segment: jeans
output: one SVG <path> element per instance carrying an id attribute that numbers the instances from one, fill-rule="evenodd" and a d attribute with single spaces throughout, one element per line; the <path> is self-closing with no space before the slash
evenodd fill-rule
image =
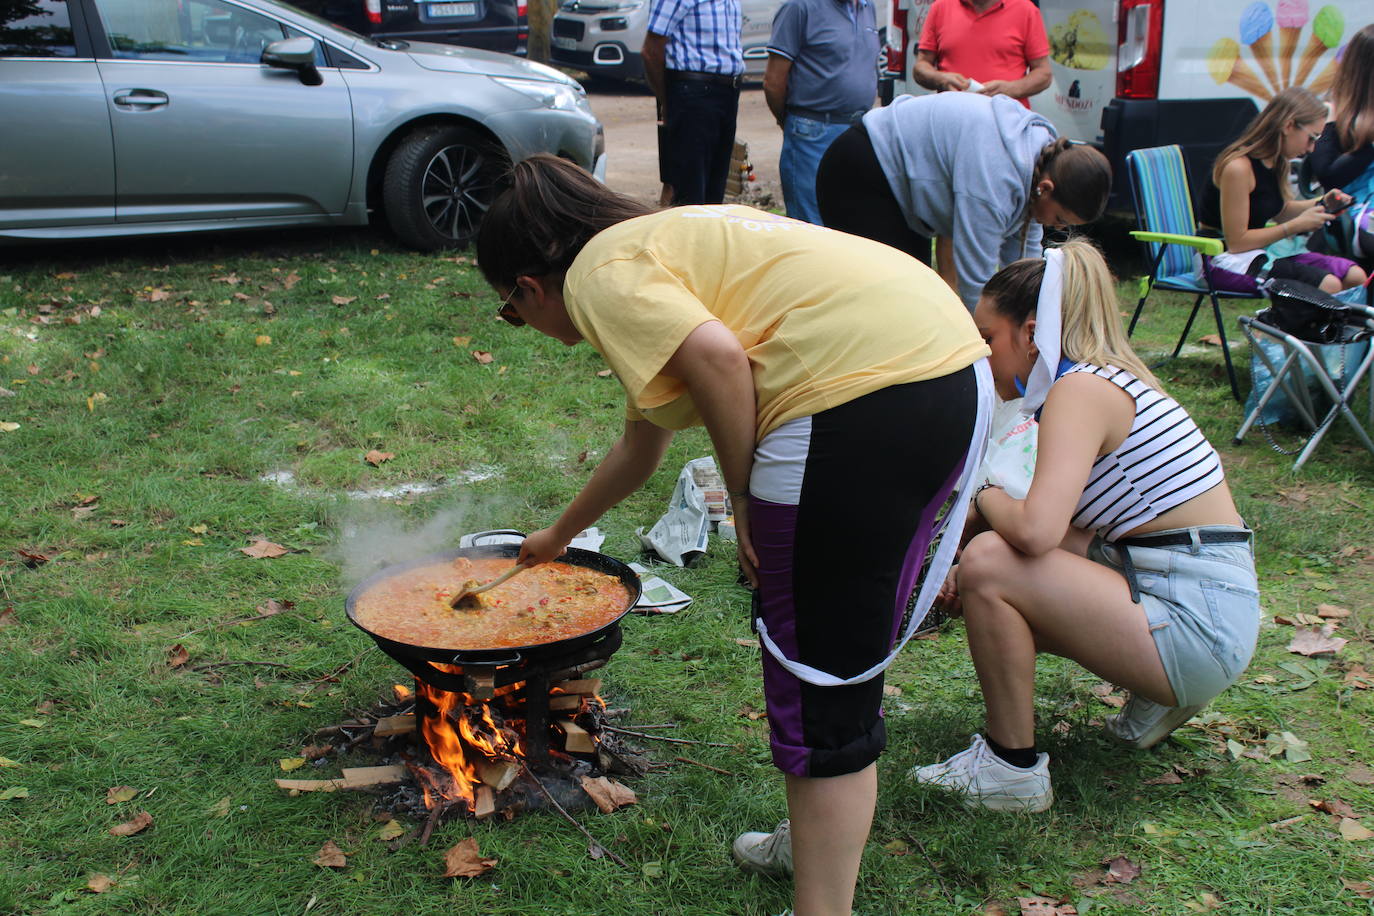
<path id="1" fill-rule="evenodd" d="M 779 168 L 787 216 L 818 225 L 823 225 L 817 200 L 816 187 L 816 176 L 822 156 L 834 140 L 848 129 L 849 125 L 844 123 L 830 124 L 793 114 L 787 114 L 784 121 L 784 136 L 779 161 Z"/>
<path id="2" fill-rule="evenodd" d="M 666 83 L 665 127 L 660 133 L 660 170 L 662 179 L 673 187 L 673 204 L 718 204 L 723 202 L 725 186 L 733 154 L 739 92 L 737 87 L 701 82 L 670 79 Z"/>

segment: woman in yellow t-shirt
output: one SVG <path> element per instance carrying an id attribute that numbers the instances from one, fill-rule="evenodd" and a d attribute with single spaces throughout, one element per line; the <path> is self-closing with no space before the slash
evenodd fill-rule
<path id="1" fill-rule="evenodd" d="M 488 210 L 476 245 L 479 267 L 503 300 L 500 315 L 573 346 L 585 340 L 604 356 L 627 392 L 624 433 L 556 522 L 525 539 L 519 560 L 533 564 L 555 559 L 575 535 L 644 483 L 658 466 L 675 429 L 704 424 L 735 508 L 740 566 L 755 588 L 773 761 L 786 775 L 790 819 L 772 833 L 746 833 L 735 842 L 734 855 L 747 870 L 795 874 L 796 907 L 807 913 L 848 913 L 876 798 L 875 760 L 884 746 L 881 671 L 923 616 L 944 575 L 937 558 L 911 620 L 901 625 L 942 509 L 956 487 L 966 493 L 965 464 L 975 466 L 991 394 L 985 346 L 960 301 L 929 268 L 888 246 L 742 206 L 694 206 L 658 211 L 611 191 L 575 166 L 551 156 L 537 156 L 515 165 L 512 186 Z M 948 521 L 959 532 L 963 519 L 951 512 Z"/>

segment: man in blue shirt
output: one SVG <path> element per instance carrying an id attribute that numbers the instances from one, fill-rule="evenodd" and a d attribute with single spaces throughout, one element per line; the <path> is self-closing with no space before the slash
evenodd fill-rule
<path id="1" fill-rule="evenodd" d="M 660 177 L 671 188 L 673 204 L 721 204 L 732 157 L 738 106 L 740 80 L 744 67 L 740 38 L 742 22 L 740 0 L 652 0 L 648 28 L 642 51 L 645 76 L 658 102 Z"/>
<path id="2" fill-rule="evenodd" d="M 861 118 L 873 103 L 877 88 L 878 37 L 872 0 L 787 0 L 775 15 L 768 50 L 770 54 L 764 77 L 765 99 L 784 133 L 779 166 L 787 216 L 821 225 L 814 181 L 821 158 L 833 140 Z"/>

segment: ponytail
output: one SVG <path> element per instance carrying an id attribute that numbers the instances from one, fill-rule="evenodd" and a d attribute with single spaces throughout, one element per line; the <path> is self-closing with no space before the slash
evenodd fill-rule
<path id="1" fill-rule="evenodd" d="M 1111 182 L 1111 167 L 1105 156 L 1093 146 L 1060 137 L 1050 142 L 1040 150 L 1034 163 L 1025 221 L 1022 231 L 1023 244 L 1032 219 L 1031 204 L 1035 198 L 1036 187 L 1044 178 L 1053 182 L 1052 199 L 1085 222 L 1093 222 L 1100 218 L 1107 206 Z"/>
<path id="2" fill-rule="evenodd" d="M 620 222 L 652 212 L 652 207 L 613 191 L 577 165 L 549 154 L 537 154 L 515 164 L 510 171 L 507 188 L 495 201 L 483 218 L 476 242 L 477 263 L 486 281 L 496 288 L 511 288 L 520 275 L 541 276 L 564 273 L 592 236 Z"/>

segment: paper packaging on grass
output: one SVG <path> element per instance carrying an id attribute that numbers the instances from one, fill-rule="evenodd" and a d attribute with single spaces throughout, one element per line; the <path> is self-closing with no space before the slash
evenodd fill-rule
<path id="1" fill-rule="evenodd" d="M 980 474 L 985 481 L 1002 488 L 1013 498 L 1024 499 L 1028 491 L 1034 471 L 1037 455 L 1038 425 L 1034 418 L 1020 415 L 1020 399 L 1000 403 L 995 411 L 992 425 L 993 433 L 986 452 Z"/>
<path id="2" fill-rule="evenodd" d="M 642 592 L 640 599 L 631 610 L 638 613 L 669 614 L 677 613 L 692 602 L 692 598 L 660 577 L 650 574 L 648 568 L 633 562 L 628 565 L 635 572 L 640 575 Z"/>
<path id="3" fill-rule="evenodd" d="M 459 547 L 467 547 L 522 543 L 527 536 L 526 533 L 513 529 L 496 529 L 471 533 L 462 536 L 459 541 Z M 606 538 L 595 526 L 582 531 L 572 539 L 568 546 L 597 552 Z"/>
<path id="4" fill-rule="evenodd" d="M 687 462 L 679 474 L 668 510 L 647 532 L 641 527 L 636 532 L 645 548 L 677 566 L 685 566 L 706 552 L 711 522 L 704 489 L 696 483 L 696 473 L 706 466 L 714 473 L 715 465 L 713 458 L 707 457 Z"/>

